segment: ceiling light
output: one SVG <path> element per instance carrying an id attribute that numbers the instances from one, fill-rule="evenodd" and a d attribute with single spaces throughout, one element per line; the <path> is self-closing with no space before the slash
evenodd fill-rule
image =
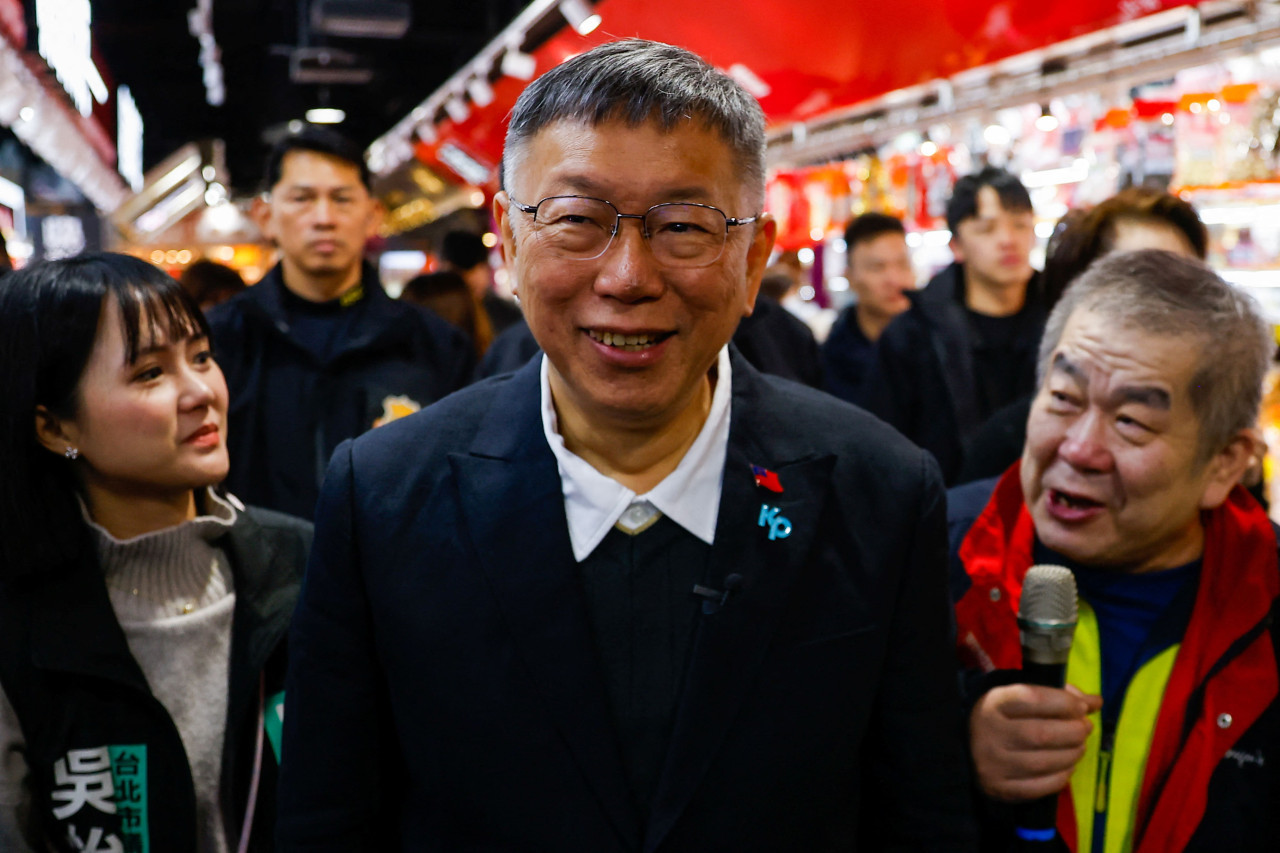
<path id="1" fill-rule="evenodd" d="M 459 124 L 466 121 L 470 114 L 470 109 L 462 98 L 455 95 L 447 100 L 444 105 L 446 112 L 454 122 Z"/>
<path id="2" fill-rule="evenodd" d="M 1011 144 L 1011 134 L 1007 129 L 998 124 L 993 124 L 986 127 L 983 133 L 984 140 L 991 146 L 1005 146 Z"/>
<path id="3" fill-rule="evenodd" d="M 504 54 L 501 61 L 501 70 L 503 74 L 520 80 L 530 80 L 535 76 L 537 68 L 537 61 L 532 55 L 522 52 L 516 47 L 510 47 Z"/>
<path id="4" fill-rule="evenodd" d="M 581 35 L 587 35 L 596 29 L 601 23 L 601 16 L 592 12 L 583 0 L 560 0 L 558 7 L 567 22 Z"/>
<path id="5" fill-rule="evenodd" d="M 1052 113 L 1047 103 L 1042 105 L 1041 110 L 1041 114 L 1035 121 L 1035 127 L 1042 132 L 1050 132 L 1057 129 L 1059 125 L 1059 121 Z"/>
<path id="6" fill-rule="evenodd" d="M 493 102 L 494 98 L 494 92 L 487 80 L 480 77 L 476 77 L 471 79 L 467 84 L 467 91 L 471 100 L 477 107 L 482 108 L 487 106 Z"/>
<path id="7" fill-rule="evenodd" d="M 416 133 L 420 141 L 428 145 L 434 144 L 438 140 L 438 135 L 435 127 L 434 122 L 424 122 L 416 127 Z"/>
<path id="8" fill-rule="evenodd" d="M 29 106 L 20 108 L 19 117 L 22 121 L 31 121 L 35 116 L 35 109 Z"/>
<path id="9" fill-rule="evenodd" d="M 341 123 L 345 120 L 346 116 L 345 112 L 339 108 L 314 108 L 306 111 L 305 117 L 308 122 L 315 124 L 337 124 Z"/>
<path id="10" fill-rule="evenodd" d="M 409 3 L 402 0 L 315 0 L 311 6 L 311 25 L 318 32 L 342 37 L 400 39 L 409 30 L 412 20 L 412 11 Z"/>

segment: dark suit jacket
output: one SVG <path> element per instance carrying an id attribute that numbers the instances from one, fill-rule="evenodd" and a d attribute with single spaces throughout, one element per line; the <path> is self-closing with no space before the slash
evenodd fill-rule
<path id="1" fill-rule="evenodd" d="M 665 766 L 647 823 L 634 812 L 569 541 L 557 464 L 541 432 L 536 360 L 514 375 L 488 380 L 339 448 L 325 482 L 313 555 L 292 630 L 279 837 L 283 850 L 562 851 L 685 851 L 968 850 L 971 826 L 948 625 L 943 492 L 934 462 L 879 421 L 820 392 L 760 374 L 734 355 L 730 438 L 710 578 L 714 586 L 731 572 L 743 575 L 742 588 L 716 613 L 701 616 Z M 761 506 L 776 507 L 793 532 L 770 541 Z M 753 483 L 751 463 L 776 472 L 784 492 L 769 492 Z"/>

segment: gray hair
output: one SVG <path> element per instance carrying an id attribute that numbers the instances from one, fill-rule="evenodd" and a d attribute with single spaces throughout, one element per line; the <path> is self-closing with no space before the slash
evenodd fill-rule
<path id="1" fill-rule="evenodd" d="M 696 119 L 718 134 L 732 150 L 743 184 L 763 206 L 765 182 L 764 114 L 758 102 L 731 78 L 686 49 L 651 41 L 628 39 L 607 43 L 570 59 L 538 78 L 522 93 L 513 110 L 505 140 L 502 169 L 503 186 L 508 188 L 529 141 L 544 127 L 561 120 L 579 121 L 591 126 L 618 119 L 635 127 L 654 120 L 667 132 L 683 122 Z"/>
<path id="2" fill-rule="evenodd" d="M 1262 318 L 1253 299 L 1220 278 L 1200 262 L 1163 250 L 1143 250 L 1106 255 L 1068 286 L 1049 317 L 1039 350 L 1038 381 L 1042 382 L 1069 318 L 1079 310 L 1095 311 L 1127 329 L 1139 330 L 1169 337 L 1191 337 L 1200 341 L 1199 363 L 1188 390 L 1200 425 L 1198 462 L 1203 463 L 1227 446 L 1238 430 L 1253 427 L 1257 421 L 1264 377 L 1276 347 L 1268 323 Z"/>

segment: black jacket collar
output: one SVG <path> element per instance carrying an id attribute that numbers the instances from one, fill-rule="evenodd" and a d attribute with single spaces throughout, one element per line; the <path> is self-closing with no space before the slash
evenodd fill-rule
<path id="1" fill-rule="evenodd" d="M 361 286 L 364 294 L 360 301 L 349 309 L 363 312 L 362 321 L 354 327 L 350 336 L 343 339 L 341 348 L 333 355 L 334 360 L 351 351 L 366 351 L 394 344 L 412 338 L 418 320 L 416 307 L 391 299 L 382 287 L 375 266 L 365 262 L 362 266 Z M 246 315 L 272 328 L 285 338 L 289 338 L 289 318 L 285 303 L 285 288 L 281 264 L 276 264 L 258 284 L 248 289 L 243 296 Z"/>

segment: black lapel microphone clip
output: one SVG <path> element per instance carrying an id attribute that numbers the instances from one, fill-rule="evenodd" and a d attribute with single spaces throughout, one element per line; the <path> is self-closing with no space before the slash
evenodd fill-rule
<path id="1" fill-rule="evenodd" d="M 702 611 L 704 615 L 711 615 L 719 611 L 724 605 L 732 594 L 739 590 L 743 582 L 742 574 L 732 573 L 725 577 L 723 584 L 724 590 L 718 590 L 695 583 L 691 593 L 702 600 Z"/>

